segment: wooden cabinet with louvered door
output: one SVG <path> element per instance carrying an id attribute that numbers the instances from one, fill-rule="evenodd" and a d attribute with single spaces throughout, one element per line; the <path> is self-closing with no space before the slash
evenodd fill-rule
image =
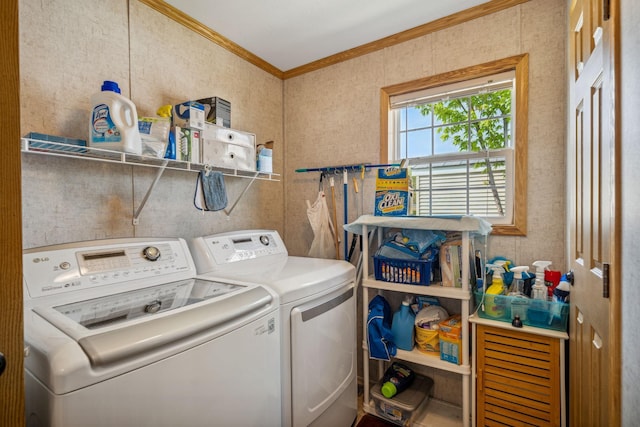
<path id="1" fill-rule="evenodd" d="M 526 332 L 520 329 L 499 327 L 477 324 L 475 333 L 477 350 L 476 358 L 477 426 L 559 426 L 563 425 L 564 401 L 564 370 L 561 366 L 564 362 L 563 339 Z"/>

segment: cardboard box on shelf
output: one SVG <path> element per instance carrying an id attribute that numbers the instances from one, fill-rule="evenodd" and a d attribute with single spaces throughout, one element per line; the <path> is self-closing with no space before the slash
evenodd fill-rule
<path id="1" fill-rule="evenodd" d="M 227 128 L 231 128 L 231 106 L 230 102 L 218 97 L 209 97 L 196 100 L 200 103 L 204 105 L 205 121 L 220 126 Z"/>
<path id="2" fill-rule="evenodd" d="M 179 127 L 203 130 L 205 123 L 205 118 L 204 105 L 195 101 L 187 101 L 180 104 L 174 105 L 172 115 L 173 125 Z"/>
<path id="3" fill-rule="evenodd" d="M 461 315 L 457 314 L 452 316 L 445 320 L 439 323 L 440 355 L 441 360 L 446 361 L 460 365 L 462 362 L 461 348 L 462 350 L 462 330 Z"/>
<path id="4" fill-rule="evenodd" d="M 381 216 L 406 216 L 414 213 L 410 174 L 407 168 L 394 168 L 378 169 L 376 184 L 375 206 L 374 215 Z"/>
<path id="5" fill-rule="evenodd" d="M 176 160 L 186 161 L 196 163 L 200 163 L 201 161 L 200 154 L 201 134 L 200 130 L 175 126 L 174 128 L 176 145 Z"/>

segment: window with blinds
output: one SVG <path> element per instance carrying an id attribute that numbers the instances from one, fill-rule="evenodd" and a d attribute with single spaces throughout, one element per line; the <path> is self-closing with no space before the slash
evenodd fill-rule
<path id="1" fill-rule="evenodd" d="M 513 218 L 513 174 L 515 143 L 514 137 L 515 113 L 515 71 L 507 71 L 490 76 L 402 94 L 390 96 L 390 112 L 393 125 L 393 143 L 391 149 L 393 160 L 404 160 L 411 168 L 416 199 L 416 215 L 475 215 L 485 217 L 495 223 L 511 223 Z"/>
<path id="2" fill-rule="evenodd" d="M 392 85 L 381 88 L 380 158 L 383 163 L 405 161 L 411 169 L 418 215 L 471 215 L 482 216 L 492 223 L 492 235 L 525 236 L 527 226 L 527 193 L 528 87 L 528 53 L 517 55 Z"/>

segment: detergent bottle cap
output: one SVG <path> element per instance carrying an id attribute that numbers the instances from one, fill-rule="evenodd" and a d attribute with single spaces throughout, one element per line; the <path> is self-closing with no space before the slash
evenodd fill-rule
<path id="1" fill-rule="evenodd" d="M 101 88 L 102 91 L 111 91 L 119 94 L 122 92 L 121 91 L 117 82 L 116 82 L 105 80 Z"/>
<path id="2" fill-rule="evenodd" d="M 397 393 L 397 388 L 392 382 L 388 381 L 382 385 L 381 390 L 382 394 L 387 398 L 391 398 L 392 397 Z"/>

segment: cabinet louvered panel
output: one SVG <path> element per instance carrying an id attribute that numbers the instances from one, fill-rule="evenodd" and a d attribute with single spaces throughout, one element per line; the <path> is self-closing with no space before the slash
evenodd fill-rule
<path id="1" fill-rule="evenodd" d="M 560 426 L 560 386 L 559 343 L 557 339 L 525 333 L 517 330 L 511 330 L 479 325 L 477 336 L 477 417 L 479 426 Z"/>

